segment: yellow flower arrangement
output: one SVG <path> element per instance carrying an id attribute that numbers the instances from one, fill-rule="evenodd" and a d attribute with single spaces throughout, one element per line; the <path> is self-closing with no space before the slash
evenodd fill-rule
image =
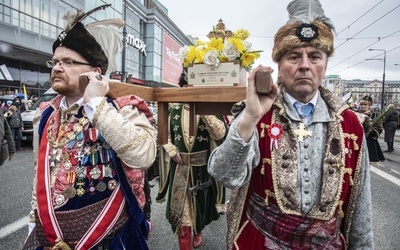
<path id="1" fill-rule="evenodd" d="M 251 34 L 245 29 L 240 29 L 232 33 L 232 32 L 224 29 L 225 26 L 220 19 L 219 29 L 215 29 L 208 34 L 209 41 L 196 40 L 194 45 L 182 47 L 179 51 L 179 56 L 182 60 L 183 66 L 187 67 L 191 64 L 203 63 L 217 68 L 220 62 L 225 62 L 238 61 L 248 72 L 255 60 L 260 57 L 260 51 L 254 51 L 252 48 L 252 44 L 246 40 Z"/>

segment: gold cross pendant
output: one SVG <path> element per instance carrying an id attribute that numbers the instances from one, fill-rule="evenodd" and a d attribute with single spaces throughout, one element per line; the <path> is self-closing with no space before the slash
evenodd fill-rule
<path id="1" fill-rule="evenodd" d="M 294 130 L 295 135 L 298 137 L 298 141 L 301 142 L 303 142 L 304 138 L 305 138 L 312 135 L 312 132 L 307 130 L 307 128 L 304 122 L 302 121 L 297 128 L 297 129 Z"/>

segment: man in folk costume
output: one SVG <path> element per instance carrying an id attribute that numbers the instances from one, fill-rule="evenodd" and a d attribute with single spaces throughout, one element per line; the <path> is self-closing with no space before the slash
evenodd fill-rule
<path id="1" fill-rule="evenodd" d="M 53 58 L 46 63 L 52 68 L 51 79 L 52 88 L 60 94 L 38 110 L 34 120 L 34 150 L 37 154 L 36 174 L 34 184 L 31 218 L 29 224 L 29 235 L 22 249 L 148 249 L 146 240 L 149 228 L 142 209 L 145 199 L 140 187 L 143 180 L 143 171 L 153 163 L 156 153 L 156 131 L 149 122 L 152 116 L 145 102 L 136 96 L 125 96 L 114 99 L 106 97 L 109 88 L 106 74 L 115 69 L 116 55 L 122 44 L 122 36 L 118 30 L 123 24 L 122 20 L 105 20 L 86 25 L 82 24 L 83 19 L 92 13 L 110 6 L 105 4 L 85 14 L 79 10 L 75 16 L 67 15 L 68 25 L 53 44 Z M 88 78 L 87 88 L 78 85 L 80 77 Z"/>
<path id="2" fill-rule="evenodd" d="M 227 127 L 222 116 L 208 115 L 197 116 L 197 123 L 195 135 L 189 135 L 189 108 L 188 104 L 180 103 L 173 103 L 169 109 L 169 139 L 167 144 L 162 145 L 164 150 L 164 156 L 171 161 L 165 164 L 160 172 L 160 189 L 157 198 L 157 202 L 163 202 L 168 196 L 166 212 L 166 216 L 174 232 L 178 234 L 179 245 L 179 249 L 184 250 L 188 250 L 199 247 L 202 243 L 202 230 L 214 220 L 218 220 L 220 216 L 219 212 L 223 212 L 225 189 L 210 176 L 207 171 L 207 163 L 210 152 L 216 147 L 216 141 L 223 139 L 226 135 Z M 185 78 L 186 72 L 184 71 L 181 76 L 179 83 L 180 87 L 187 87 L 187 78 Z"/>
<path id="3" fill-rule="evenodd" d="M 368 154 L 362 125 L 365 116 L 352 112 L 346 103 L 321 85 L 327 66 L 328 59 L 334 51 L 333 40 L 333 23 L 326 17 L 319 1 L 302 1 L 296 0 L 289 3 L 290 20 L 277 31 L 272 54 L 273 60 L 278 63 L 279 84 L 273 84 L 271 94 L 259 96 L 255 90 L 255 72 L 261 70 L 273 71 L 270 67 L 259 66 L 249 73 L 245 107 L 232 123 L 227 137 L 223 144 L 214 151 L 210 157 L 208 168 L 211 175 L 225 186 L 233 189 L 230 198 L 227 215 L 228 226 L 227 249 L 373 249 L 370 180 Z"/>

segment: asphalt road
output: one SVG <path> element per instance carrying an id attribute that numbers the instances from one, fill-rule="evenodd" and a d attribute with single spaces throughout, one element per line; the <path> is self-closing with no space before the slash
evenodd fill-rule
<path id="1" fill-rule="evenodd" d="M 15 158 L 10 162 L 7 161 L 0 169 L 0 250 L 9 250 L 20 249 L 27 234 L 27 215 L 30 209 L 30 202 L 32 179 L 34 172 L 32 149 L 28 145 L 24 145 L 24 151 L 18 152 Z M 395 143 L 395 151 L 392 153 L 385 153 L 387 160 L 384 162 L 372 164 L 371 175 L 374 233 L 375 249 L 380 250 L 393 250 L 400 249 L 400 239 L 398 236 L 400 233 L 400 220 L 399 216 L 400 212 L 399 202 L 400 198 L 400 134 Z M 152 214 L 153 230 L 148 240 L 149 248 L 153 250 L 178 249 L 178 245 L 177 236 L 173 234 L 171 229 L 165 217 L 165 203 L 152 203 Z M 225 249 L 226 217 L 224 214 L 219 220 L 212 223 L 203 231 L 203 244 L 199 249 L 210 249 L 214 250 Z M 152 189 L 152 193 L 153 201 L 156 196 L 158 189 L 158 180 L 156 179 L 150 182 L 155 185 Z M 379 140 L 383 150 L 387 149 L 382 136 Z"/>

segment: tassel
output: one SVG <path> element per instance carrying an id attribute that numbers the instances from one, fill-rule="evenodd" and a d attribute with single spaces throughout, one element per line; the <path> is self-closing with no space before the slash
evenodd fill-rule
<path id="1" fill-rule="evenodd" d="M 266 196 L 264 201 L 267 206 L 269 205 L 269 203 L 268 198 L 271 197 L 275 198 L 275 194 L 269 190 L 267 188 L 265 191 Z"/>
<path id="2" fill-rule="evenodd" d="M 265 123 L 261 123 L 260 126 L 261 130 L 262 128 L 260 138 L 265 138 L 265 132 L 266 124 Z"/>
<path id="3" fill-rule="evenodd" d="M 265 165 L 267 162 L 267 158 L 263 158 L 262 163 L 262 167 L 260 171 L 260 174 L 263 175 L 265 174 Z"/>

